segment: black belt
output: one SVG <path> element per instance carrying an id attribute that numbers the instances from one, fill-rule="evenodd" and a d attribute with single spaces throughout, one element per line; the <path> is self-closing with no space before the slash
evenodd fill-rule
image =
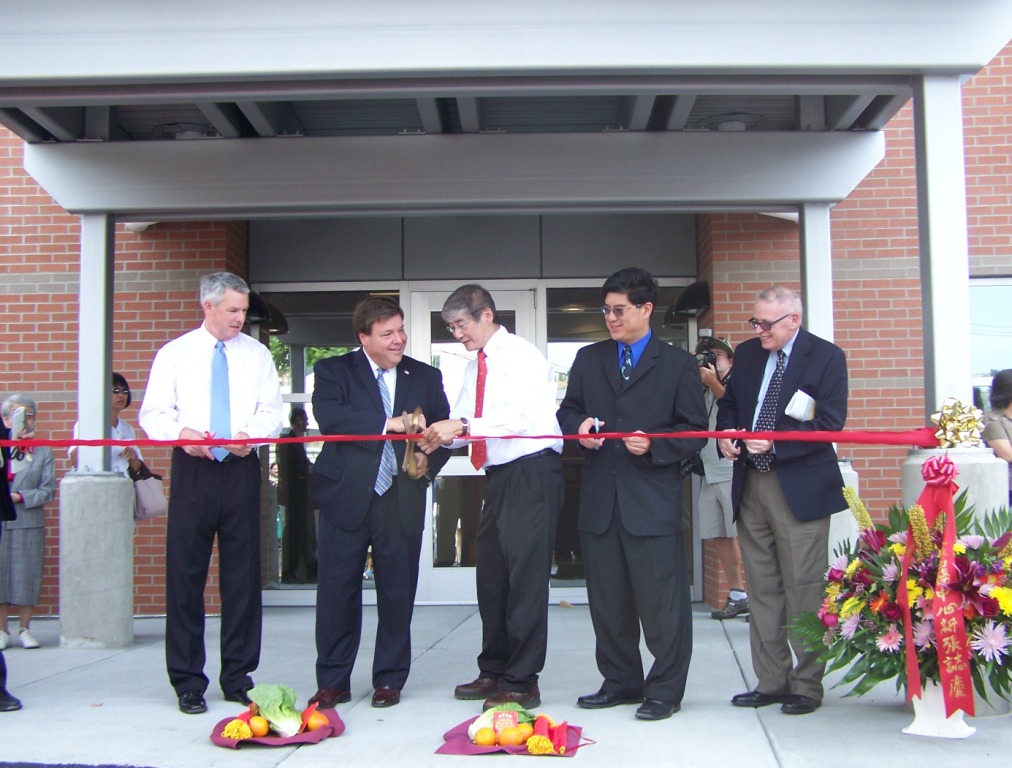
<path id="1" fill-rule="evenodd" d="M 491 466 L 486 466 L 484 469 L 486 475 L 490 475 L 500 470 L 525 461 L 556 453 L 553 449 L 547 448 L 536 452 L 522 456 L 508 462 Z"/>

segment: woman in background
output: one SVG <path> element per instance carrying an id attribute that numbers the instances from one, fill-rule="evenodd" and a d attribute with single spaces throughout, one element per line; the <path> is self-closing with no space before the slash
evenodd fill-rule
<path id="1" fill-rule="evenodd" d="M 16 606 L 20 623 L 17 641 L 25 649 L 39 648 L 39 643 L 29 630 L 31 618 L 40 596 L 44 553 L 44 506 L 54 498 L 56 486 L 54 457 L 50 447 L 15 448 L 11 448 L 7 474 L 10 481 L 10 500 L 14 503 L 17 519 L 3 522 L 3 534 L 0 542 L 0 651 L 14 642 L 7 631 L 8 607 Z M 26 395 L 16 394 L 7 398 L 0 407 L 0 415 L 13 440 L 34 438 L 37 413 L 36 402 Z"/>
<path id="2" fill-rule="evenodd" d="M 982 438 L 998 457 L 1004 459 L 1009 465 L 1010 486 L 1012 486 L 1012 369 L 1006 369 L 993 376 L 990 397 L 991 410 L 985 416 Z M 1010 506 L 1012 506 L 1012 490 L 1010 490 L 1009 499 Z"/>
<path id="3" fill-rule="evenodd" d="M 16 519 L 16 511 L 11 496 L 8 480 L 9 448 L 3 447 L 0 451 L 0 542 L 2 542 L 2 531 L 4 522 Z M 14 711 L 22 708 L 22 703 L 8 692 L 6 688 L 7 670 L 3 653 L 0 649 L 0 712 Z M 9 430 L 4 424 L 0 424 L 0 439 L 6 440 L 9 436 Z"/>
<path id="4" fill-rule="evenodd" d="M 121 419 L 120 415 L 132 402 L 129 384 L 121 374 L 112 372 L 111 415 L 110 440 L 135 440 L 135 431 L 129 423 Z M 110 446 L 110 470 L 128 476 L 128 470 L 136 471 L 140 469 L 142 459 L 139 449 L 131 446 L 124 447 Z M 72 463 L 76 460 L 76 446 L 68 449 L 68 455 Z M 73 428 L 73 438 L 77 439 L 79 426 L 76 422 Z"/>

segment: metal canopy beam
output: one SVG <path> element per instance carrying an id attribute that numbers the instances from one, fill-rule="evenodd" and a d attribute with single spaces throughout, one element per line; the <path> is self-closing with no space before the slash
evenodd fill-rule
<path id="1" fill-rule="evenodd" d="M 848 195 L 885 154 L 882 133 L 677 132 L 562 135 L 494 135 L 269 139 L 39 145 L 26 145 L 25 167 L 67 211 L 77 214 L 107 212 L 133 220 L 238 218 L 299 215 L 388 214 L 435 212 L 592 210 L 794 210 L 805 201 L 834 204 Z"/>

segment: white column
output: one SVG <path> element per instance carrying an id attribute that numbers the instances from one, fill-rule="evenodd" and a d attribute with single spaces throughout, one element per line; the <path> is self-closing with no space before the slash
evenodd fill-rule
<path id="1" fill-rule="evenodd" d="M 832 342 L 834 335 L 830 222 L 830 206 L 826 204 L 802 204 L 799 213 L 802 291 L 805 303 L 803 320 L 805 328 L 820 337 Z"/>
<path id="2" fill-rule="evenodd" d="M 969 294 L 969 271 L 964 153 L 960 80 L 957 76 L 925 76 L 916 80 L 914 89 L 916 162 L 924 339 L 926 415 L 934 412 L 946 397 L 956 397 L 972 403 Z"/>
<path id="3" fill-rule="evenodd" d="M 112 217 L 105 215 L 86 215 L 81 217 L 79 321 L 78 406 L 79 436 L 83 439 L 99 439 L 108 437 L 111 417 L 112 326 L 114 282 L 114 238 Z M 77 466 L 79 470 L 106 471 L 110 469 L 108 448 L 82 446 L 77 452 Z"/>

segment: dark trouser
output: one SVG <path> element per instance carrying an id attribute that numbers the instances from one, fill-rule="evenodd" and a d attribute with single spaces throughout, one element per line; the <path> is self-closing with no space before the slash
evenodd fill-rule
<path id="1" fill-rule="evenodd" d="M 749 593 L 751 657 L 759 691 L 770 694 L 799 693 L 821 702 L 824 693 L 822 680 L 826 664 L 819 660 L 820 651 L 807 649 L 801 641 L 791 636 L 786 626 L 802 612 L 817 611 L 824 596 L 824 576 L 828 560 L 829 516 L 804 523 L 793 515 L 784 496 L 775 470 L 763 473 L 747 468 L 737 524 Z"/>
<path id="2" fill-rule="evenodd" d="M 555 530 L 564 490 L 560 456 L 554 452 L 518 461 L 489 471 L 477 535 L 476 579 L 478 604 L 483 626 L 482 650 L 478 657 L 478 669 L 484 674 L 500 678 L 500 689 L 510 691 L 527 691 L 535 685 L 546 658 L 549 583 Z"/>
<path id="3" fill-rule="evenodd" d="M 599 670 L 604 678 L 602 689 L 611 693 L 642 691 L 645 697 L 679 704 L 683 698 L 692 649 L 692 623 L 689 581 L 681 532 L 659 536 L 632 536 L 623 529 L 616 507 L 608 530 L 599 535 L 581 532 L 590 612 L 596 638 L 596 657 Z M 648 651 L 654 656 L 654 662 L 645 679 L 639 645 L 641 624 Z"/>
<path id="4" fill-rule="evenodd" d="M 362 580 L 367 551 L 371 544 L 377 603 L 377 628 L 372 677 L 374 687 L 388 686 L 399 690 L 403 688 L 409 673 L 411 654 L 410 627 L 418 578 L 422 534 L 406 535 L 399 510 L 396 483 L 382 497 L 373 493 L 365 521 L 359 529 L 349 531 L 337 528 L 329 520 L 324 510 L 320 517 L 318 557 L 318 583 L 316 620 L 317 674 L 318 687 L 350 690 L 351 674 L 360 644 L 362 625 Z"/>
<path id="5" fill-rule="evenodd" d="M 259 459 L 254 451 L 245 458 L 222 462 L 193 457 L 176 447 L 172 453 L 170 499 L 167 524 L 166 625 L 166 657 L 169 679 L 177 694 L 189 690 L 205 691 L 209 682 L 203 671 L 206 656 L 204 644 L 204 594 L 215 535 L 218 541 L 221 612 L 221 670 L 219 680 L 223 691 L 234 692 L 252 684 L 250 675 L 259 665 L 262 622 L 260 560 Z"/>

